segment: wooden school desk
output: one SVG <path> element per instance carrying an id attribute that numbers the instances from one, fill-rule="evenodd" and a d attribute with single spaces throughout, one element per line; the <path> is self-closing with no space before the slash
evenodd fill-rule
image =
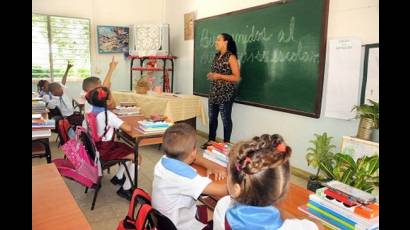
<path id="1" fill-rule="evenodd" d="M 284 199 L 275 205 L 281 212 L 281 216 L 285 219 L 292 218 L 307 219 L 314 220 L 298 209 L 299 206 L 304 205 L 308 202 L 309 196 L 312 192 L 306 189 L 292 183 L 290 183 L 288 193 Z M 202 196 L 198 199 L 212 210 L 214 210 L 216 203 L 221 197 Z M 205 177 L 207 173 L 207 169 L 194 163 L 195 164 L 190 165 L 197 170 L 198 174 Z M 227 169 L 215 163 L 203 158 L 203 159 L 211 164 L 213 168 L 223 169 Z M 222 180 L 216 181 L 219 184 L 226 184 L 226 178 Z M 323 229 L 323 226 L 317 220 L 313 221 L 318 225 Z M 212 174 L 210 177 L 211 180 L 215 181 Z"/>
<path id="2" fill-rule="evenodd" d="M 46 159 L 47 163 L 51 163 L 51 152 L 49 143 L 49 139 L 51 135 L 51 129 L 49 128 L 32 128 L 32 158 L 39 157 L 46 157 Z M 48 118 L 47 114 L 42 114 L 42 115 L 44 119 L 48 119 Z"/>
<path id="3" fill-rule="evenodd" d="M 57 169 L 54 163 L 50 164 L 42 165 L 32 167 L 32 230 L 45 230 L 49 229 L 70 230 L 77 229 L 86 230 L 91 228 L 84 215 L 77 204 Z"/>
<path id="4" fill-rule="evenodd" d="M 131 133 L 127 133 L 121 130 L 116 130 L 117 137 L 122 139 L 129 145 L 133 147 L 134 151 L 134 162 L 137 162 L 139 151 L 138 153 L 138 148 L 144 146 L 159 144 L 162 144 L 163 133 L 159 134 L 144 134 L 136 130 L 138 124 L 137 122 L 144 119 L 144 116 L 140 115 L 132 115 L 130 116 L 117 116 L 122 120 L 131 126 L 132 131 Z M 138 187 L 137 186 L 138 180 L 138 170 L 133 170 L 135 171 L 134 184 L 134 188 Z"/>

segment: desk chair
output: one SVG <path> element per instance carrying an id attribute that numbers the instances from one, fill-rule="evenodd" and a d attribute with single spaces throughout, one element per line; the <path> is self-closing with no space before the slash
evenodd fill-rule
<path id="1" fill-rule="evenodd" d="M 91 187 L 95 190 L 92 204 L 91 209 L 92 211 L 94 208 L 98 193 L 101 188 L 102 183 L 102 179 L 104 174 L 104 170 L 108 170 L 113 166 L 117 164 L 121 164 L 125 167 L 126 173 L 129 178 L 131 178 L 128 168 L 125 163 L 130 160 L 126 159 L 120 159 L 116 160 L 104 161 L 100 158 L 101 170 L 102 168 L 103 175 L 98 178 L 98 182 Z M 81 132 L 80 137 L 81 141 L 84 145 L 87 152 L 91 158 L 91 159 L 95 159 L 96 155 L 96 147 L 90 135 L 86 132 Z M 131 183 L 132 187 L 134 187 L 134 183 L 131 179 Z M 89 192 L 88 191 L 88 187 L 85 188 L 85 193 Z"/>

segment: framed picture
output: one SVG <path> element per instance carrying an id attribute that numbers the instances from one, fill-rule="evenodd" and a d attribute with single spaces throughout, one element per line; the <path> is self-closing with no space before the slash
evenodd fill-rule
<path id="1" fill-rule="evenodd" d="M 129 53 L 129 27 L 109 26 L 102 26 L 98 25 L 97 28 L 97 34 L 98 52 L 99 54 L 120 53 Z"/>
<path id="2" fill-rule="evenodd" d="M 365 156 L 371 156 L 377 154 L 378 156 L 379 152 L 379 143 L 374 142 L 361 139 L 355 137 L 347 136 L 342 136 L 341 152 L 343 152 L 351 155 L 354 160 L 356 160 L 361 157 Z"/>
<path id="3" fill-rule="evenodd" d="M 189 12 L 191 13 L 184 14 L 184 40 L 193 40 L 193 29 L 195 17 L 195 12 Z"/>
<path id="4" fill-rule="evenodd" d="M 363 79 L 361 97 L 361 104 L 369 103 L 368 99 L 372 100 L 379 103 L 379 44 L 369 44 L 365 46 L 364 62 L 363 75 Z"/>

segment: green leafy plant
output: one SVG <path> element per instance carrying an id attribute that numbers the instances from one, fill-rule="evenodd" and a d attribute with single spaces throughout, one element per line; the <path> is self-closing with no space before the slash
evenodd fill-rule
<path id="1" fill-rule="evenodd" d="M 379 167 L 379 155 L 368 156 L 364 156 L 354 161 L 352 157 L 348 154 L 342 153 L 336 153 L 331 161 L 326 161 L 320 163 L 320 169 L 330 178 L 352 186 L 367 192 L 372 192 L 375 187 L 379 185 L 379 177 L 377 172 Z"/>
<path id="2" fill-rule="evenodd" d="M 352 110 L 352 111 L 355 110 L 357 111 L 357 118 L 370 118 L 374 123 L 374 128 L 377 129 L 378 129 L 379 125 L 379 103 L 369 99 L 368 100 L 371 104 L 372 105 L 364 104 L 363 104 L 359 106 L 354 106 Z"/>
<path id="3" fill-rule="evenodd" d="M 327 162 L 331 160 L 334 154 L 332 151 L 335 147 L 336 146 L 331 144 L 331 140 L 333 137 L 328 136 L 326 132 L 321 135 L 317 134 L 314 134 L 315 138 L 315 139 L 310 141 L 313 145 L 313 147 L 309 147 L 307 150 L 306 158 L 308 165 L 308 166 L 312 166 L 313 168 L 317 168 L 317 172 L 316 173 L 315 178 L 318 178 L 321 170 L 320 166 L 322 162 Z"/>

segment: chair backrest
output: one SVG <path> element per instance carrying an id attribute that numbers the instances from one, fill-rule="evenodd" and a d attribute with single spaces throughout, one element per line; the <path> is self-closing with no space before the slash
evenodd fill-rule
<path id="1" fill-rule="evenodd" d="M 176 228 L 170 219 L 165 216 L 151 206 L 151 196 L 142 189 L 136 188 L 133 193 L 129 207 L 127 215 L 118 225 L 117 230 L 143 230 L 147 229 L 170 230 L 176 230 Z M 136 217 L 135 216 L 135 208 L 139 205 L 140 205 Z"/>
<path id="2" fill-rule="evenodd" d="M 87 152 L 91 160 L 92 159 L 94 162 L 96 155 L 96 153 L 97 149 L 94 142 L 88 133 L 84 131 L 82 131 L 80 135 L 80 139 L 83 145 L 84 145 Z"/>
<path id="3" fill-rule="evenodd" d="M 61 116 L 62 118 L 62 114 L 59 108 L 57 107 L 53 108 L 55 109 L 49 109 L 49 118 L 52 118 L 56 116 Z"/>

